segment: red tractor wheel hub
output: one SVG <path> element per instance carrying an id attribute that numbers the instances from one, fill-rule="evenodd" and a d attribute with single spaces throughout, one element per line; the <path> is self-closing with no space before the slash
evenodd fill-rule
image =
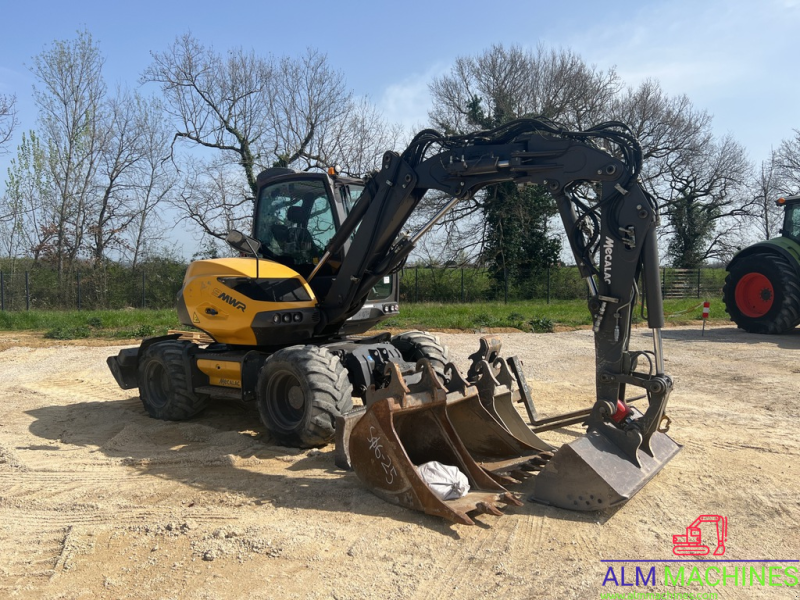
<path id="1" fill-rule="evenodd" d="M 735 297 L 736 305 L 740 312 L 747 317 L 754 318 L 758 318 L 767 314 L 772 307 L 774 299 L 774 290 L 771 281 L 762 273 L 749 273 L 742 277 L 738 283 L 735 290 Z"/>

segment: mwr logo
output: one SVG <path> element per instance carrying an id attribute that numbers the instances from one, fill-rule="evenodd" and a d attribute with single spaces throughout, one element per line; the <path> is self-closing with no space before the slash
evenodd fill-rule
<path id="1" fill-rule="evenodd" d="M 236 309 L 241 310 L 243 313 L 246 309 L 246 304 L 236 299 L 230 295 L 225 292 L 220 292 L 218 289 L 214 289 L 214 294 L 216 297 L 230 305 Z"/>
<path id="2" fill-rule="evenodd" d="M 605 240 L 603 251 L 604 258 L 603 275 L 604 282 L 610 285 L 612 281 L 611 275 L 612 263 L 612 256 L 614 247 L 614 243 L 613 239 L 607 236 Z"/>

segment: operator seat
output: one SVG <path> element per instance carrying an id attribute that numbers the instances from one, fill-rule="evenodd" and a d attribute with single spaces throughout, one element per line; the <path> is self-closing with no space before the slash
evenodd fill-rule
<path id="1" fill-rule="evenodd" d="M 316 250 L 313 242 L 313 238 L 308 230 L 304 225 L 305 217 L 305 212 L 302 206 L 292 206 L 287 209 L 286 220 L 291 224 L 288 229 L 287 236 L 287 249 L 297 263 L 311 262 L 312 256 Z"/>

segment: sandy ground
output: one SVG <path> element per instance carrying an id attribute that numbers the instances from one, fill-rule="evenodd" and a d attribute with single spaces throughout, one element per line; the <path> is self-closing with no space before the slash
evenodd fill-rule
<path id="1" fill-rule="evenodd" d="M 234 405 L 217 404 L 189 423 L 160 422 L 147 417 L 136 394 L 118 389 L 107 369 L 104 358 L 119 348 L 66 345 L 27 347 L 24 339 L 4 336 L 0 367 L 0 598 L 73 599 L 116 598 L 172 599 L 297 598 L 343 599 L 598 598 L 604 592 L 717 593 L 719 598 L 798 598 L 785 569 L 793 563 L 780 563 L 773 585 L 746 585 L 665 587 L 659 563 L 656 584 L 627 587 L 602 586 L 610 564 L 602 559 L 630 559 L 624 581 L 631 583 L 635 566 L 652 567 L 641 560 L 673 560 L 672 539 L 702 513 L 728 516 L 727 560 L 800 559 L 800 486 L 797 475 L 800 446 L 800 330 L 777 338 L 749 335 L 728 326 L 710 328 L 702 338 L 698 326 L 664 330 L 667 369 L 676 382 L 669 409 L 673 437 L 685 448 L 655 479 L 622 508 L 596 513 L 575 513 L 531 503 L 506 509 L 504 517 L 478 516 L 476 527 L 457 525 L 384 503 L 361 486 L 355 475 L 334 467 L 332 446 L 320 451 L 294 451 L 272 446 L 253 412 Z M 502 334 L 504 354 L 522 357 L 540 413 L 550 414 L 589 406 L 593 396 L 593 343 L 589 330 L 550 334 Z M 467 368 L 467 355 L 477 348 L 478 335 L 441 334 L 456 362 Z M 542 435 L 555 444 L 570 440 L 581 432 L 575 428 Z M 635 330 L 633 348 L 651 349 L 647 330 Z M 525 498 L 527 482 L 513 489 Z M 703 529 L 704 540 L 715 537 L 713 529 Z"/>

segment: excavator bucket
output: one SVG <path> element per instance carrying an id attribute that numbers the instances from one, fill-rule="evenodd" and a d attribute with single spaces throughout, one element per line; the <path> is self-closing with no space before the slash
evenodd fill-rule
<path id="1" fill-rule="evenodd" d="M 650 439 L 650 448 L 652 455 L 641 449 L 636 450 L 638 465 L 617 445 L 601 432 L 590 429 L 587 434 L 562 446 L 535 479 L 534 490 L 530 500 L 571 510 L 588 511 L 600 510 L 624 503 L 648 482 L 680 451 L 681 447 L 664 433 L 656 431 Z M 633 415 L 640 418 L 641 414 L 634 409 Z"/>
<path id="2" fill-rule="evenodd" d="M 658 473 L 682 448 L 654 425 L 664 419 L 663 409 L 671 387 L 651 382 L 651 406 L 644 417 L 636 408 L 625 406 L 625 418 L 650 428 L 625 430 L 609 425 L 601 413 L 614 414 L 600 402 L 590 409 L 539 419 L 518 359 L 500 357 L 500 340 L 490 337 L 481 338 L 481 349 L 470 357 L 473 361 L 465 379 L 451 362 L 445 366 L 445 384 L 439 380 L 427 360 L 420 360 L 415 371 L 402 372 L 396 363 L 387 363 L 386 373 L 387 385 L 381 389 L 369 388 L 364 407 L 337 418 L 336 465 L 352 469 L 373 492 L 384 500 L 460 523 L 473 524 L 469 512 L 501 514 L 496 504 L 520 504 L 504 487 L 534 476 L 531 500 L 565 509 L 587 511 L 606 509 L 624 503 Z M 454 500 L 441 500 L 416 469 L 430 460 L 457 467 L 469 480 L 470 492 Z M 556 450 L 534 432 L 580 423 L 588 425 L 588 433 Z M 514 405 L 524 401 L 533 429 L 526 424 Z"/>
<path id="3" fill-rule="evenodd" d="M 478 385 L 472 385 L 465 380 L 451 362 L 445 369 L 447 384 L 447 414 L 454 427 L 473 459 L 497 481 L 502 484 L 512 484 L 529 477 L 531 472 L 540 471 L 552 455 L 554 448 L 539 438 L 529 430 L 517 415 L 517 421 L 508 418 L 502 419 L 495 402 L 497 397 L 510 397 L 510 390 L 497 382 L 487 364 Z M 513 435 L 515 430 L 520 431 L 522 435 Z M 507 421 L 513 423 L 510 428 Z"/>
<path id="4" fill-rule="evenodd" d="M 531 500 L 572 510 L 600 510 L 623 503 L 629 499 L 651 479 L 680 451 L 681 447 L 664 433 L 656 431 L 646 438 L 646 443 L 618 445 L 602 432 L 590 427 L 587 434 L 562 446 L 553 455 L 546 451 L 551 449 L 534 433 L 584 421 L 592 423 L 592 409 L 574 412 L 539 420 L 518 360 L 514 357 L 507 359 L 500 357 L 501 343 L 496 337 L 481 338 L 479 351 L 470 356 L 472 363 L 467 376 L 478 389 L 483 406 L 513 435 L 533 447 L 546 450 L 539 455 L 547 458 L 537 470 Z M 534 430 L 526 425 L 514 406 L 515 401 L 525 403 Z M 631 407 L 629 417 L 635 420 L 643 415 Z"/>
<path id="5" fill-rule="evenodd" d="M 407 384 L 395 362 L 387 365 L 388 385 L 380 390 L 370 390 L 365 410 L 351 419 L 349 438 L 341 440 L 348 445 L 348 458 L 359 479 L 378 496 L 389 502 L 441 517 L 457 523 L 472 524 L 471 512 L 501 515 L 498 504 L 522 505 L 519 501 L 484 471 L 473 459 L 448 418 L 447 411 L 447 393 L 427 361 L 420 361 L 417 368 L 421 376 L 416 384 Z M 417 467 L 430 461 L 457 467 L 469 482 L 469 491 L 460 498 L 442 500 L 423 479 Z"/>

